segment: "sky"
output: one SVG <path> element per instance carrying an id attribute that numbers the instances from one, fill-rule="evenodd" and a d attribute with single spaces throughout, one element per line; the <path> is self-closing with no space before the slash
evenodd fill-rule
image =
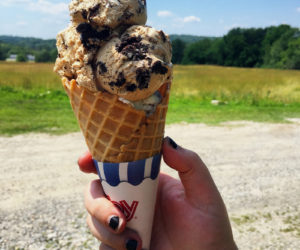
<path id="1" fill-rule="evenodd" d="M 300 27 L 300 0 L 186 0 L 182 1 L 176 0 L 147 0 L 148 12 L 148 19 L 147 24 L 157 29 L 161 29 L 170 34 L 186 34 L 204 36 L 222 36 L 227 33 L 230 29 L 237 27 L 247 28 L 254 27 L 256 28 L 282 24 L 288 24 L 294 27 Z M 68 5 L 71 0 L 0 0 L 0 35 L 10 35 L 32 37 L 48 39 L 55 38 L 56 34 L 67 26 L 70 20 L 68 12 Z"/>

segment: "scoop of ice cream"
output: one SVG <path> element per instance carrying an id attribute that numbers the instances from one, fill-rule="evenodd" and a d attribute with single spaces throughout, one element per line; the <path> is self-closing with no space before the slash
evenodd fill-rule
<path id="1" fill-rule="evenodd" d="M 57 57 L 54 69 L 61 77 L 66 77 L 69 79 L 75 79 L 79 82 L 84 84 L 88 89 L 94 89 L 92 81 L 93 77 L 93 71 L 91 65 L 88 65 L 89 60 L 92 58 L 92 54 L 86 53 L 86 50 L 81 42 L 80 38 L 80 34 L 77 32 L 75 27 L 69 24 L 69 27 L 64 30 L 57 35 L 57 43 L 58 57 Z"/>
<path id="2" fill-rule="evenodd" d="M 105 28 L 101 28 L 97 29 L 93 28 L 90 24 L 86 23 L 82 23 L 75 26 L 71 23 L 69 27 L 64 30 L 57 35 L 57 42 L 58 56 L 55 64 L 54 71 L 58 73 L 62 77 L 66 77 L 69 79 L 76 79 L 77 83 L 81 86 L 85 87 L 92 91 L 97 91 L 97 87 L 95 83 L 95 79 L 92 67 L 92 63 L 96 53 L 101 46 L 109 39 L 111 35 L 110 31 Z"/>
<path id="3" fill-rule="evenodd" d="M 93 70 L 90 62 L 94 56 L 92 52 L 88 53 L 80 39 L 80 34 L 73 25 L 69 25 L 69 27 L 61 32 L 57 36 L 57 42 L 58 56 L 55 64 L 54 71 L 58 73 L 62 77 L 66 77 L 69 79 L 76 79 L 79 85 L 84 86 L 92 91 L 96 91 L 96 86 L 95 86 Z"/>
<path id="4" fill-rule="evenodd" d="M 87 22 L 97 26 L 108 27 L 114 29 L 120 25 L 131 25 L 138 24 L 143 25 L 146 23 L 147 15 L 146 4 L 146 0 L 74 0 L 70 3 L 69 8 L 73 23 L 78 23 Z"/>
<path id="5" fill-rule="evenodd" d="M 145 99 L 154 93 L 170 77 L 172 72 L 171 55 L 171 45 L 169 39 L 162 31 L 158 31 L 153 28 L 146 26 L 132 26 L 125 31 L 122 36 L 113 38 L 100 49 L 97 54 L 94 67 L 97 84 L 109 92 L 131 101 L 135 101 Z"/>

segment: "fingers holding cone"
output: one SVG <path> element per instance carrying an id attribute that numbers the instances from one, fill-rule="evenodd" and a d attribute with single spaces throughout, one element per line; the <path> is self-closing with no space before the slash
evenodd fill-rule
<path id="1" fill-rule="evenodd" d="M 178 145 L 170 138 L 168 137 L 164 139 L 162 149 L 164 162 L 179 173 L 179 176 L 184 187 L 186 195 L 189 201 L 196 206 L 213 203 L 215 202 L 215 197 L 219 197 L 221 200 L 221 197 L 215 184 L 210 174 L 208 169 L 199 156 L 195 152 L 186 149 Z"/>

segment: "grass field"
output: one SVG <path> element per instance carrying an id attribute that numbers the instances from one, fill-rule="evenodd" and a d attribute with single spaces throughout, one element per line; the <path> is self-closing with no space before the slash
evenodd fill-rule
<path id="1" fill-rule="evenodd" d="M 167 123 L 172 123 L 184 121 L 189 122 L 201 122 L 209 124 L 217 124 L 224 121 L 235 120 L 249 120 L 267 122 L 284 122 L 286 117 L 300 117 L 300 71 L 275 70 L 267 69 L 252 69 L 206 66 L 174 66 L 174 80 L 167 119 Z M 59 77 L 52 70 L 53 64 L 8 63 L 0 63 L 0 135 L 10 135 L 27 132 L 37 132 L 64 133 L 78 130 L 78 126 L 70 107 L 68 99 L 61 85 Z M 211 104 L 211 100 L 218 100 L 220 104 L 216 106 Z"/>

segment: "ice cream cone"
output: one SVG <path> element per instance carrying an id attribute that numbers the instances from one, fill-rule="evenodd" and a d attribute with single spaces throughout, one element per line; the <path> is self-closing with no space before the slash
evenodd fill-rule
<path id="1" fill-rule="evenodd" d="M 148 117 L 144 111 L 137 110 L 129 104 L 123 102 L 119 100 L 118 96 L 105 92 L 92 92 L 85 88 L 77 85 L 75 80 L 70 81 L 66 78 L 63 78 L 63 85 L 69 97 L 72 107 L 84 136 L 89 149 L 94 159 L 100 162 L 120 163 L 121 162 L 131 162 L 148 158 L 160 153 L 164 132 L 169 96 L 169 90 L 171 82 L 165 82 L 159 90 L 162 96 L 162 101 L 157 107 L 155 113 Z"/>
<path id="2" fill-rule="evenodd" d="M 69 97 L 71 104 L 87 143 L 89 149 L 93 157 L 101 182 L 104 191 L 107 196 L 125 215 L 128 227 L 138 232 L 143 242 L 143 249 L 150 249 L 150 244 L 158 181 L 161 157 L 160 152 L 164 133 L 165 123 L 169 97 L 169 91 L 171 82 L 165 82 L 159 90 L 162 96 L 162 101 L 156 108 L 155 112 L 148 117 L 144 111 L 137 110 L 129 104 L 123 102 L 119 100 L 118 96 L 105 92 L 100 92 L 94 93 L 85 88 L 78 85 L 74 79 L 70 81 L 66 78 L 63 78 L 63 85 Z"/>
<path id="3" fill-rule="evenodd" d="M 72 22 L 67 28 L 58 34 L 57 39 L 58 56 L 54 69 L 62 78 L 63 85 L 69 97 L 72 107 L 95 163 L 105 193 L 110 200 L 122 210 L 127 220 L 127 226 L 138 232 L 143 240 L 143 249 L 149 249 L 161 157 L 161 149 L 164 133 L 169 97 L 169 92 L 172 79 L 172 48 L 169 37 L 163 32 L 145 25 L 147 17 L 146 10 L 146 1 L 135 0 L 121 1 L 108 0 L 104 1 L 73 0 L 69 7 Z"/>

